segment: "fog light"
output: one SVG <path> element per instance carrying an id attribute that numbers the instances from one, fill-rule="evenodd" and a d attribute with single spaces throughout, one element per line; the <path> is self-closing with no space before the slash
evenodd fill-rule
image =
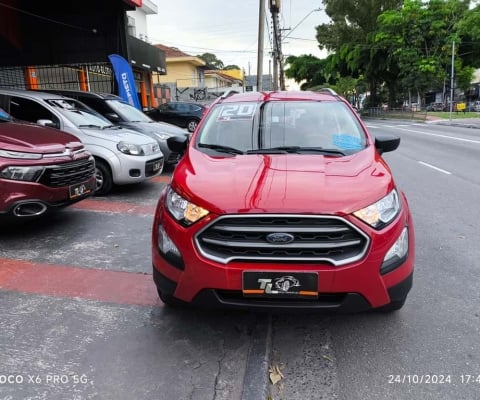
<path id="1" fill-rule="evenodd" d="M 140 177 L 141 175 L 141 171 L 138 169 L 131 169 L 129 172 L 130 176 L 133 177 Z"/>
<path id="2" fill-rule="evenodd" d="M 163 226 L 159 224 L 158 231 L 158 240 L 157 244 L 160 252 L 165 259 L 174 266 L 180 269 L 184 270 L 184 264 L 179 250 L 166 232 Z"/>
<path id="3" fill-rule="evenodd" d="M 400 235 L 396 241 L 386 254 L 381 267 L 380 272 L 382 275 L 386 273 L 390 272 L 401 265 L 405 260 L 407 258 L 409 246 L 408 227 L 404 227 Z"/>

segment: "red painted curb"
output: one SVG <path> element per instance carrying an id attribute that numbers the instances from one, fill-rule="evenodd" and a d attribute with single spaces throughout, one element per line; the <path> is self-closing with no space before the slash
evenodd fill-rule
<path id="1" fill-rule="evenodd" d="M 155 210 L 155 206 L 149 205 L 137 205 L 129 203 L 123 202 L 119 202 L 100 200 L 88 199 L 88 198 L 81 201 L 70 206 L 72 208 L 98 212 L 105 212 L 116 213 L 144 215 L 153 215 Z"/>
<path id="2" fill-rule="evenodd" d="M 0 289 L 51 296 L 84 299 L 121 304 L 151 306 L 159 306 L 163 304 L 159 299 L 151 275 L 116 271 L 108 271 L 67 266 L 44 264 L 20 260 L 0 258 Z"/>

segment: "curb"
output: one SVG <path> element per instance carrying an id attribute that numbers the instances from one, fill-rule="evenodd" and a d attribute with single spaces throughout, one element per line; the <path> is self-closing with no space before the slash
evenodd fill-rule
<path id="1" fill-rule="evenodd" d="M 267 400 L 269 393 L 269 385 L 268 370 L 270 362 L 270 357 L 272 353 L 272 318 L 270 312 L 268 316 L 261 314 L 257 314 L 257 322 L 252 333 L 252 340 L 247 358 L 247 364 L 243 384 L 243 388 L 241 400 Z M 267 317 L 260 319 L 262 315 Z"/>

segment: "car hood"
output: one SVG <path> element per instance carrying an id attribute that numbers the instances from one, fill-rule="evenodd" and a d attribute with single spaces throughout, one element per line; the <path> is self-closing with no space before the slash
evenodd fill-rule
<path id="1" fill-rule="evenodd" d="M 120 141 L 141 145 L 148 144 L 152 143 L 152 138 L 146 135 L 136 131 L 116 126 L 114 127 L 105 129 L 91 128 L 80 128 L 84 134 L 93 137 L 117 143 Z"/>
<path id="2" fill-rule="evenodd" d="M 4 150 L 16 151 L 33 153 L 52 154 L 60 153 L 64 151 L 66 147 L 72 150 L 82 149 L 84 146 L 76 136 L 50 128 L 45 127 L 32 124 L 8 123 L 0 123 L 0 148 Z"/>
<path id="3" fill-rule="evenodd" d="M 157 135 L 162 134 L 170 136 L 185 136 L 187 132 L 176 126 L 167 123 L 159 122 L 123 122 L 122 126 L 129 129 L 146 134 L 153 134 Z"/>
<path id="4" fill-rule="evenodd" d="M 243 212 L 348 214 L 376 202 L 390 191 L 394 185 L 391 173 L 387 165 L 376 152 L 375 147 L 371 146 L 351 156 L 339 157 L 316 155 L 246 155 L 230 157 L 213 157 L 192 148 L 177 167 L 175 171 L 172 185 L 182 195 L 198 205 L 218 214 Z"/>

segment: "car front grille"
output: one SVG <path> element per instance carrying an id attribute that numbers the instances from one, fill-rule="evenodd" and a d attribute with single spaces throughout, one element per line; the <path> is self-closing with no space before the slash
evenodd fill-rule
<path id="1" fill-rule="evenodd" d="M 46 186 L 55 188 L 68 186 L 84 182 L 90 179 L 95 174 L 95 166 L 93 158 L 89 158 L 87 159 L 74 161 L 47 167 L 38 182 Z"/>
<path id="2" fill-rule="evenodd" d="M 272 214 L 252 215 L 232 215 L 219 217 L 196 235 L 195 239 L 197 247 L 204 257 L 224 264 L 240 260 L 247 262 L 274 262 L 287 263 L 294 262 L 313 263 L 324 262 L 339 266 L 361 259 L 367 251 L 370 241 L 369 237 L 359 229 L 341 217 L 329 216 L 316 216 Z M 273 243 L 267 239 L 274 235 L 291 238 L 289 243 Z"/>

